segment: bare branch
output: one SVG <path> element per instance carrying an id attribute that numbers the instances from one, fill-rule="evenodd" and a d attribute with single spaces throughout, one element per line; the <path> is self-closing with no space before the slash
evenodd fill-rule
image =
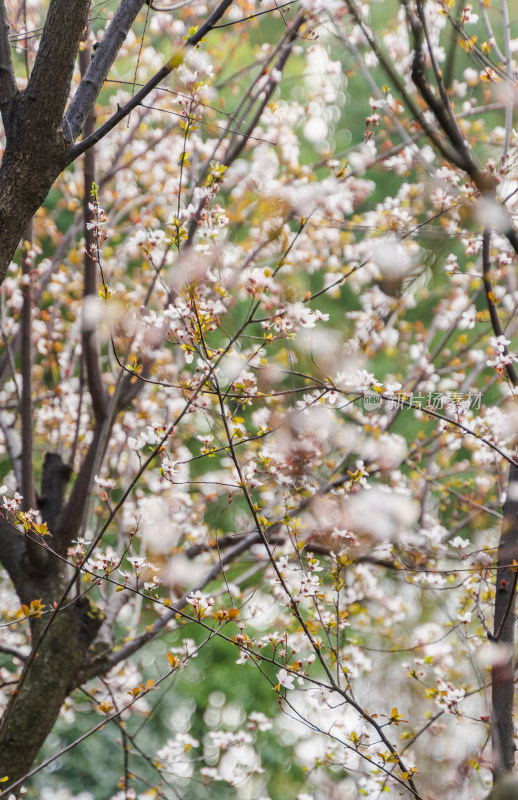
<path id="1" fill-rule="evenodd" d="M 90 148 L 84 155 L 84 177 L 83 222 L 85 243 L 84 258 L 84 297 L 96 296 L 97 280 L 96 237 L 92 226 L 93 214 L 90 202 L 95 176 L 95 155 L 94 148 Z M 95 325 L 91 328 L 84 324 L 82 338 L 82 354 L 86 365 L 87 381 L 96 420 L 100 421 L 104 418 L 108 403 L 107 395 L 103 385 Z M 80 52 L 80 67 L 82 75 L 86 75 L 89 69 L 90 57 L 88 47 L 85 42 L 85 46 Z M 85 121 L 85 136 L 91 135 L 95 127 L 95 113 L 92 107 Z"/>
<path id="2" fill-rule="evenodd" d="M 32 302 L 31 269 L 32 257 L 30 252 L 32 244 L 32 221 L 25 231 L 22 256 L 22 271 L 23 277 L 22 292 L 23 302 L 21 316 L 21 372 L 22 378 L 21 401 L 21 442 L 22 446 L 21 463 L 21 480 L 22 510 L 27 511 L 36 507 L 36 495 L 34 478 L 33 455 L 33 424 L 32 377 L 33 362 L 32 353 Z M 32 539 L 28 537 L 26 547 L 31 569 L 40 573 L 44 571 L 47 565 L 47 553 Z"/>
<path id="3" fill-rule="evenodd" d="M 505 136 L 502 157 L 504 163 L 507 161 L 510 143 L 513 117 L 514 72 L 512 62 L 511 37 L 511 25 L 509 15 L 509 11 L 506 0 L 501 0 L 501 10 L 503 29 L 505 52 L 505 72 L 507 81 L 504 92 L 505 100 Z"/>
<path id="4" fill-rule="evenodd" d="M 489 39 L 492 44 L 492 48 L 495 58 L 504 63 L 505 59 L 499 46 L 492 26 L 489 17 L 486 6 L 482 0 L 479 0 L 478 7 L 480 15 L 486 29 L 488 41 Z"/>
<path id="5" fill-rule="evenodd" d="M 111 67 L 123 43 L 145 0 L 122 0 L 122 1 L 102 40 L 98 46 L 65 115 L 63 127 L 65 137 L 70 143 L 74 142 L 81 132 L 89 114 L 92 109 Z M 93 131 L 88 131 L 86 135 L 90 136 Z"/>
<path id="6" fill-rule="evenodd" d="M 402 0 L 406 11 L 408 23 L 414 37 L 414 55 L 412 65 L 412 80 L 426 103 L 434 115 L 437 122 L 452 146 L 447 145 L 439 139 L 433 141 L 442 154 L 471 177 L 477 170 L 456 123 L 450 108 L 446 106 L 447 98 L 442 82 L 439 83 L 440 99 L 436 97 L 427 79 L 424 65 L 423 36 L 426 32 L 423 13 L 418 21 L 409 7 L 408 0 Z M 435 75 L 438 76 L 438 69 L 435 64 Z M 427 37 L 427 43 L 430 50 L 430 45 Z M 418 9 L 422 8 L 418 4 Z"/>
<path id="7" fill-rule="evenodd" d="M 22 474 L 21 489 L 23 509 L 27 510 L 35 507 L 36 502 L 33 466 L 33 426 L 32 403 L 32 296 L 31 279 L 31 258 L 32 222 L 25 231 L 22 260 L 22 271 L 24 278 L 22 288 L 23 302 L 21 320 L 21 363 L 22 379 L 21 402 L 22 454 Z"/>
<path id="8" fill-rule="evenodd" d="M 18 659 L 23 662 L 27 658 L 24 654 L 14 648 L 4 645 L 0 645 L 0 652 L 5 654 L 10 655 L 14 658 Z"/>
<path id="9" fill-rule="evenodd" d="M 178 9 L 190 4 L 194 0 L 183 0 L 171 6 L 165 7 L 157 7 L 152 4 L 151 0 L 148 0 L 148 4 L 152 10 L 159 12 L 171 12 Z"/>

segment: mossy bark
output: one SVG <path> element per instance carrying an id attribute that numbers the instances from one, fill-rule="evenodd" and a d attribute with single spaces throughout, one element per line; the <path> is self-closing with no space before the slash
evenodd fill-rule
<path id="1" fill-rule="evenodd" d="M 7 712 L 8 720 L 0 740 L 0 767 L 1 777 L 8 776 L 8 781 L 1 785 L 2 789 L 8 788 L 24 777 L 30 770 L 39 751 L 58 718 L 60 710 L 66 697 L 75 687 L 79 671 L 84 662 L 88 648 L 102 620 L 92 622 L 88 614 L 88 605 L 74 604 L 56 613 L 47 633 L 30 666 L 26 680 L 19 694 L 12 697 L 12 713 Z M 33 628 L 33 637 L 36 643 L 49 618 L 43 616 Z"/>

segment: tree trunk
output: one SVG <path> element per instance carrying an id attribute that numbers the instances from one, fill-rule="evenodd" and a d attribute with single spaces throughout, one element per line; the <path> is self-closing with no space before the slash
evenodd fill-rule
<path id="1" fill-rule="evenodd" d="M 8 788 L 27 774 L 44 742 L 54 725 L 67 695 L 75 688 L 77 675 L 84 661 L 86 652 L 100 625 L 101 620 L 95 618 L 87 601 L 82 601 L 56 613 L 52 623 L 29 669 L 25 683 L 18 696 L 13 696 L 11 703 L 12 713 L 7 710 L 7 722 L 0 739 L 0 777 L 8 776 L 8 781 L 2 785 L 2 789 Z M 50 616 L 45 614 L 32 629 L 33 640 L 37 641 Z M 64 586 L 57 587 L 54 596 L 59 598 Z M 42 602 L 48 602 L 50 598 L 43 597 Z"/>
<path id="2" fill-rule="evenodd" d="M 514 644 L 515 604 L 517 572 L 513 564 L 518 564 L 518 468 L 510 466 L 507 497 L 503 510 L 502 533 L 498 550 L 494 627 L 494 637 L 496 642 L 507 650 L 506 656 L 494 665 L 492 671 L 492 738 L 494 771 L 496 777 L 503 772 L 513 772 L 515 765 L 515 752 L 513 714 L 514 686 Z"/>
<path id="3" fill-rule="evenodd" d="M 8 27 L 4 4 L 0 4 L 0 21 L 4 24 L 0 34 L 0 63 L 3 79 L 0 85 L 0 108 L 6 135 L 6 147 L 0 170 L 0 284 L 3 279 L 23 233 L 35 213 L 44 201 L 52 185 L 65 165 L 65 153 L 67 145 L 62 129 L 64 111 L 68 100 L 77 51 L 86 23 L 91 0 L 51 0 L 34 65 L 26 88 L 22 91 L 17 90 L 12 67 L 8 37 Z"/>
<path id="4" fill-rule="evenodd" d="M 35 758 L 56 721 L 65 698 L 76 686 L 90 646 L 102 622 L 102 618 L 85 597 L 75 600 L 71 592 L 61 608 L 56 611 L 73 576 L 67 565 L 47 548 L 41 537 L 34 534 L 24 535 L 0 516 L 0 558 L 8 571 L 21 602 L 29 606 L 32 600 L 40 600 L 46 611 L 40 618 L 30 618 L 33 649 L 23 669 L 19 693 L 14 694 L 2 719 L 0 734 L 0 778 L 8 777 L 8 781 L 0 786 L 3 791 L 24 777 L 31 768 Z M 38 501 L 42 517 L 52 535 L 47 537 L 53 550 L 59 551 L 58 521 L 66 528 L 66 520 L 62 520 L 65 490 L 71 472 L 58 455 L 50 453 L 45 458 L 42 480 L 42 493 Z"/>
<path id="5" fill-rule="evenodd" d="M 15 132 L 12 137 L 13 143 L 7 145 L 0 169 L 0 283 L 2 282 L 24 232 L 36 212 L 43 202 L 63 167 L 63 159 L 65 151 L 65 143 L 61 130 L 55 132 L 55 140 L 37 140 L 35 136 L 20 135 L 18 140 Z"/>

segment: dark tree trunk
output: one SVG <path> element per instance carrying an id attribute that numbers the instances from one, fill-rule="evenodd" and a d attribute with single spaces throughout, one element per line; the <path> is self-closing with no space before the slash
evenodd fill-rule
<path id="1" fill-rule="evenodd" d="M 0 283 L 4 277 L 24 232 L 37 210 L 41 206 L 62 168 L 65 147 L 61 131 L 56 131 L 56 142 L 31 141 L 31 137 L 23 137 L 28 141 L 15 141 L 7 146 L 0 169 Z"/>
<path id="2" fill-rule="evenodd" d="M 62 131 L 63 117 L 70 90 L 72 76 L 80 40 L 85 27 L 90 4 L 89 0 L 51 0 L 35 63 L 26 88 L 17 92 L 8 50 L 8 27 L 0 31 L 3 78 L 0 87 L 0 104 L 7 142 L 0 171 L 0 283 L 4 277 L 21 238 L 36 211 L 44 201 L 53 183 L 65 165 L 66 141 Z M 0 7 L 2 22 L 6 24 L 4 3 Z"/>
<path id="3" fill-rule="evenodd" d="M 498 558 L 496 582 L 494 633 L 495 641 L 507 649 L 507 656 L 492 667 L 492 734 L 494 767 L 496 776 L 501 773 L 514 771 L 515 763 L 515 752 L 513 714 L 514 690 L 514 639 L 516 586 L 518 558 L 518 468 L 510 466 L 507 498 L 503 508 L 502 534 L 498 550 Z"/>
<path id="4" fill-rule="evenodd" d="M 9 779 L 1 788 L 7 788 L 25 776 L 54 724 L 66 697 L 77 685 L 79 673 L 86 660 L 88 650 L 102 622 L 102 618 L 93 610 L 87 598 L 75 599 L 71 591 L 61 607 L 62 600 L 73 576 L 65 562 L 51 554 L 42 539 L 31 534 L 24 535 L 8 523 L 4 518 L 0 518 L 0 557 L 8 570 L 21 601 L 28 606 L 34 600 L 40 600 L 45 607 L 45 613 L 39 618 L 30 618 L 33 649 L 24 667 L 19 693 L 14 694 L 3 718 L 0 733 L 0 777 L 7 775 Z M 43 468 L 42 491 L 39 503 L 43 520 L 47 522 L 50 531 L 55 530 L 63 508 L 65 490 L 71 471 L 56 454 L 47 454 Z M 57 537 L 49 536 L 49 547 L 58 546 Z M 45 557 L 34 557 L 33 552 L 39 550 Z"/>
<path id="5" fill-rule="evenodd" d="M 82 601 L 56 613 L 53 621 L 28 671 L 26 680 L 19 694 L 14 696 L 4 718 L 6 723 L 0 739 L 0 771 L 8 776 L 8 781 L 2 785 L 2 789 L 8 788 L 24 777 L 29 771 L 46 738 L 52 729 L 65 699 L 76 686 L 77 677 L 89 646 L 95 636 L 102 620 L 94 618 L 87 601 Z M 54 597 L 58 603 L 64 589 L 64 583 L 57 582 L 49 588 L 49 594 L 39 593 L 43 603 L 51 604 Z M 49 614 L 43 616 L 32 628 L 33 641 L 37 641 L 49 619 Z"/>

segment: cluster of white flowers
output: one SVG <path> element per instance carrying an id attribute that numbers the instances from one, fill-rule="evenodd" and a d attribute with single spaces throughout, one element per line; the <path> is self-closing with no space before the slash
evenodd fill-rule
<path id="1" fill-rule="evenodd" d="M 516 356 L 508 351 L 508 345 L 512 343 L 505 336 L 501 335 L 500 336 L 491 338 L 490 343 L 493 349 L 493 357 L 487 360 L 487 365 L 494 368 L 499 372 L 504 372 L 507 367 L 512 365 L 517 360 Z"/>

